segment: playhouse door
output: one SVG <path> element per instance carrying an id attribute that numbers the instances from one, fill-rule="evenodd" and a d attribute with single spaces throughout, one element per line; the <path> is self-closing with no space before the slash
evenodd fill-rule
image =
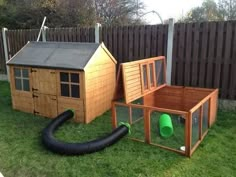
<path id="1" fill-rule="evenodd" d="M 43 94 L 38 93 L 34 93 L 33 95 L 34 101 L 34 113 L 37 115 L 39 115 L 47 117 L 52 118 L 56 117 L 58 113 L 57 108 L 57 100 L 56 96 Z"/>
<path id="2" fill-rule="evenodd" d="M 51 95 L 56 95 L 56 75 L 55 70 L 48 69 L 44 69 L 32 68 L 32 88 L 33 92 L 34 92 Z"/>
<path id="3" fill-rule="evenodd" d="M 48 69 L 44 69 L 32 68 L 32 86 L 34 105 L 34 114 L 39 115 L 51 118 L 57 116 L 57 99 L 56 92 L 57 94 L 56 85 L 56 75 L 55 70 Z"/>

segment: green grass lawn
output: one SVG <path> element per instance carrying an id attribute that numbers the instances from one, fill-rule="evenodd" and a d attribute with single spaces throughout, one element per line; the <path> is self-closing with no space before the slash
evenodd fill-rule
<path id="1" fill-rule="evenodd" d="M 63 156 L 51 153 L 44 148 L 41 143 L 41 131 L 51 120 L 34 115 L 12 110 L 9 86 L 7 82 L 0 82 L 0 171 L 6 177 L 27 177 L 31 176 L 50 177 L 71 176 L 108 177 L 125 176 L 129 177 L 138 176 L 157 177 L 155 176 L 168 177 L 174 176 L 176 177 L 223 176 L 225 177 L 236 176 L 236 112 L 228 112 L 218 111 L 218 120 L 191 158 L 187 158 L 175 153 L 124 138 L 116 144 L 100 152 L 92 154 L 80 156 Z M 77 124 L 70 122 L 65 123 L 56 134 L 57 138 L 70 142 L 77 142 L 89 140 L 105 134 L 111 131 L 111 113 L 107 112 L 88 125 Z"/>

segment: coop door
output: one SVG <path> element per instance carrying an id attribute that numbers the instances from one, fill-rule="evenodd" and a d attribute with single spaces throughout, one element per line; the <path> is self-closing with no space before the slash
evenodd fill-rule
<path id="1" fill-rule="evenodd" d="M 48 69 L 44 69 L 32 68 L 32 91 L 35 93 L 39 93 L 51 95 L 56 95 L 56 75 L 55 70 Z"/>
<path id="2" fill-rule="evenodd" d="M 38 93 L 34 93 L 33 95 L 34 103 L 34 113 L 37 115 L 39 115 L 47 117 L 52 118 L 56 117 L 58 113 L 57 108 L 57 97 L 52 95 L 47 95 Z"/>

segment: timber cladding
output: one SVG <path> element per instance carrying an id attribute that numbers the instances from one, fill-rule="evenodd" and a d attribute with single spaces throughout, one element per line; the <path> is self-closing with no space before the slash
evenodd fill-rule
<path id="1" fill-rule="evenodd" d="M 52 118 L 56 117 L 59 114 L 63 112 L 68 109 L 73 109 L 75 112 L 75 121 L 80 122 L 84 122 L 85 117 L 84 110 L 84 100 L 83 96 L 79 98 L 70 98 L 62 96 L 61 95 L 60 80 L 59 80 L 61 72 L 67 72 L 69 71 L 61 70 L 40 69 L 36 68 L 24 67 L 22 68 L 28 71 L 29 75 L 29 85 L 31 86 L 28 91 L 18 90 L 16 84 L 17 82 L 14 76 L 14 69 L 22 69 L 19 65 L 18 67 L 10 66 L 11 76 L 11 88 L 12 96 L 13 108 L 18 110 L 28 112 L 47 117 Z M 81 86 L 79 93 L 83 95 L 84 90 Z M 78 73 L 83 76 L 83 72 L 71 72 Z"/>
<path id="2" fill-rule="evenodd" d="M 98 116 L 102 114 L 110 108 L 115 86 L 116 65 L 116 61 L 107 49 L 104 44 L 86 43 L 58 43 L 52 42 L 42 43 L 29 43 L 16 54 L 8 63 L 10 70 L 11 88 L 13 108 L 19 110 L 32 113 L 46 117 L 53 118 L 68 109 L 74 110 L 75 115 L 74 119 L 76 122 L 89 123 Z"/>
<path id="3" fill-rule="evenodd" d="M 116 77 L 115 78 L 116 72 L 116 64 L 115 66 L 116 61 L 111 62 L 109 55 L 107 55 L 108 50 L 102 50 L 98 49 L 97 53 L 95 54 L 88 64 L 85 69 L 85 88 L 86 92 L 85 95 L 86 99 L 85 103 L 86 107 L 86 114 L 87 116 L 86 123 L 90 122 L 94 117 L 94 116 L 103 114 L 103 113 L 111 107 L 111 101 L 113 97 Z M 96 60 L 96 58 L 102 58 L 102 60 Z M 104 46 L 100 46 L 101 48 Z"/>

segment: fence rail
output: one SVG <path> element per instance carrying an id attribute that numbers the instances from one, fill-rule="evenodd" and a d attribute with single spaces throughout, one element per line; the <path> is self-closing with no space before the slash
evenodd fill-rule
<path id="1" fill-rule="evenodd" d="M 231 99 L 236 99 L 236 79 L 233 79 L 236 75 L 236 21 L 228 21 L 226 22 L 214 22 L 192 23 L 176 23 L 174 29 L 172 71 L 172 85 L 179 85 L 212 88 L 220 88 L 220 98 Z M 134 26 L 102 27 L 100 31 L 100 41 L 103 41 L 111 53 L 112 53 L 119 63 L 126 62 L 159 55 L 167 55 L 168 25 L 142 25 L 140 26 Z M 95 42 L 95 28 L 90 28 L 51 28 L 46 30 L 46 37 L 47 41 L 85 42 Z M 35 41 L 39 31 L 38 29 L 32 29 L 28 30 L 11 30 L 7 31 L 8 46 L 10 56 L 12 56 L 29 41 Z M 2 40 L 0 42 L 0 73 L 6 73 Z M 0 40 L 2 38 L 0 33 Z"/>

